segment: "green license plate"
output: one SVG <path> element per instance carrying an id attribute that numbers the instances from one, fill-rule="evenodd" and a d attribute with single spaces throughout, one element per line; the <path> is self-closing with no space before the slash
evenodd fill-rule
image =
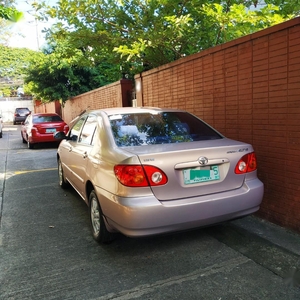
<path id="1" fill-rule="evenodd" d="M 200 168 L 194 169 L 187 169 L 183 170 L 183 172 L 184 184 L 188 185 L 189 184 L 199 183 L 204 182 L 216 180 L 219 180 L 220 178 L 219 170 L 218 166 L 211 166 L 198 169 Z"/>
<path id="2" fill-rule="evenodd" d="M 46 129 L 46 133 L 55 133 L 56 131 L 56 129 L 54 128 L 48 128 L 50 129 Z"/>

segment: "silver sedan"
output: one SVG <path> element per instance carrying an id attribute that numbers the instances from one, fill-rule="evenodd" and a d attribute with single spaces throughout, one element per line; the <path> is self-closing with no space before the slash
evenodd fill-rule
<path id="1" fill-rule="evenodd" d="M 173 232 L 211 225 L 252 214 L 258 210 L 262 201 L 264 189 L 263 184 L 257 177 L 257 160 L 253 147 L 249 144 L 229 139 L 225 137 L 199 118 L 185 111 L 179 110 L 141 107 L 139 108 L 125 107 L 104 109 L 87 112 L 74 120 L 67 135 L 60 131 L 54 135 L 58 139 L 63 139 L 59 146 L 57 154 L 59 183 L 62 188 L 72 185 L 89 207 L 91 225 L 93 237 L 99 242 L 106 243 L 112 240 L 115 231 L 130 237 L 138 237 Z"/>

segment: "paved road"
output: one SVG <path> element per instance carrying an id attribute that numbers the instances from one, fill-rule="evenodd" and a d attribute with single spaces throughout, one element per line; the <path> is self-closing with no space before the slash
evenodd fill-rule
<path id="1" fill-rule="evenodd" d="M 87 207 L 72 189 L 64 191 L 58 187 L 56 165 L 56 147 L 45 146 L 32 150 L 27 149 L 20 136 L 20 126 L 6 125 L 3 137 L 0 141 L 0 293 L 0 299 L 96 299 L 100 300 L 151 299 L 213 299 L 217 300 L 254 299 L 300 299 L 299 278 L 292 285 L 285 282 L 286 275 L 299 266 L 300 246 L 300 236 L 252 216 L 218 226 L 165 236 L 140 239 L 131 239 L 120 235 L 112 244 L 101 246 L 92 239 L 90 232 Z"/>

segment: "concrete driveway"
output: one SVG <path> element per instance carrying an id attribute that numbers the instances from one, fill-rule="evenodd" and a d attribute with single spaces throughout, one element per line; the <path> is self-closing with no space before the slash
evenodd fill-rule
<path id="1" fill-rule="evenodd" d="M 139 239 L 131 239 L 121 235 L 110 245 L 99 245 L 93 240 L 90 232 L 87 206 L 72 189 L 64 191 L 58 185 L 56 165 L 56 148 L 48 144 L 30 151 L 21 139 L 20 127 L 6 124 L 3 137 L 0 141 L 0 286 L 0 299 L 112 299 L 116 300 L 135 299 L 229 299 L 300 299 L 300 272 L 296 268 L 300 266 L 300 236 L 285 229 L 252 216 L 213 227 L 164 236 Z"/>

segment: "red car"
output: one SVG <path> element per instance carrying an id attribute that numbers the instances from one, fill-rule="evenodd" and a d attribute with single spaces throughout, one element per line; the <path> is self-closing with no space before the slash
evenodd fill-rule
<path id="1" fill-rule="evenodd" d="M 24 123 L 22 123 L 21 132 L 23 143 L 27 143 L 29 149 L 33 149 L 35 144 L 39 143 L 50 142 L 57 142 L 57 139 L 54 140 L 53 133 L 62 131 L 66 133 L 69 131 L 69 127 L 61 118 L 58 114 L 54 113 L 35 113 L 29 115 L 26 119 Z"/>

